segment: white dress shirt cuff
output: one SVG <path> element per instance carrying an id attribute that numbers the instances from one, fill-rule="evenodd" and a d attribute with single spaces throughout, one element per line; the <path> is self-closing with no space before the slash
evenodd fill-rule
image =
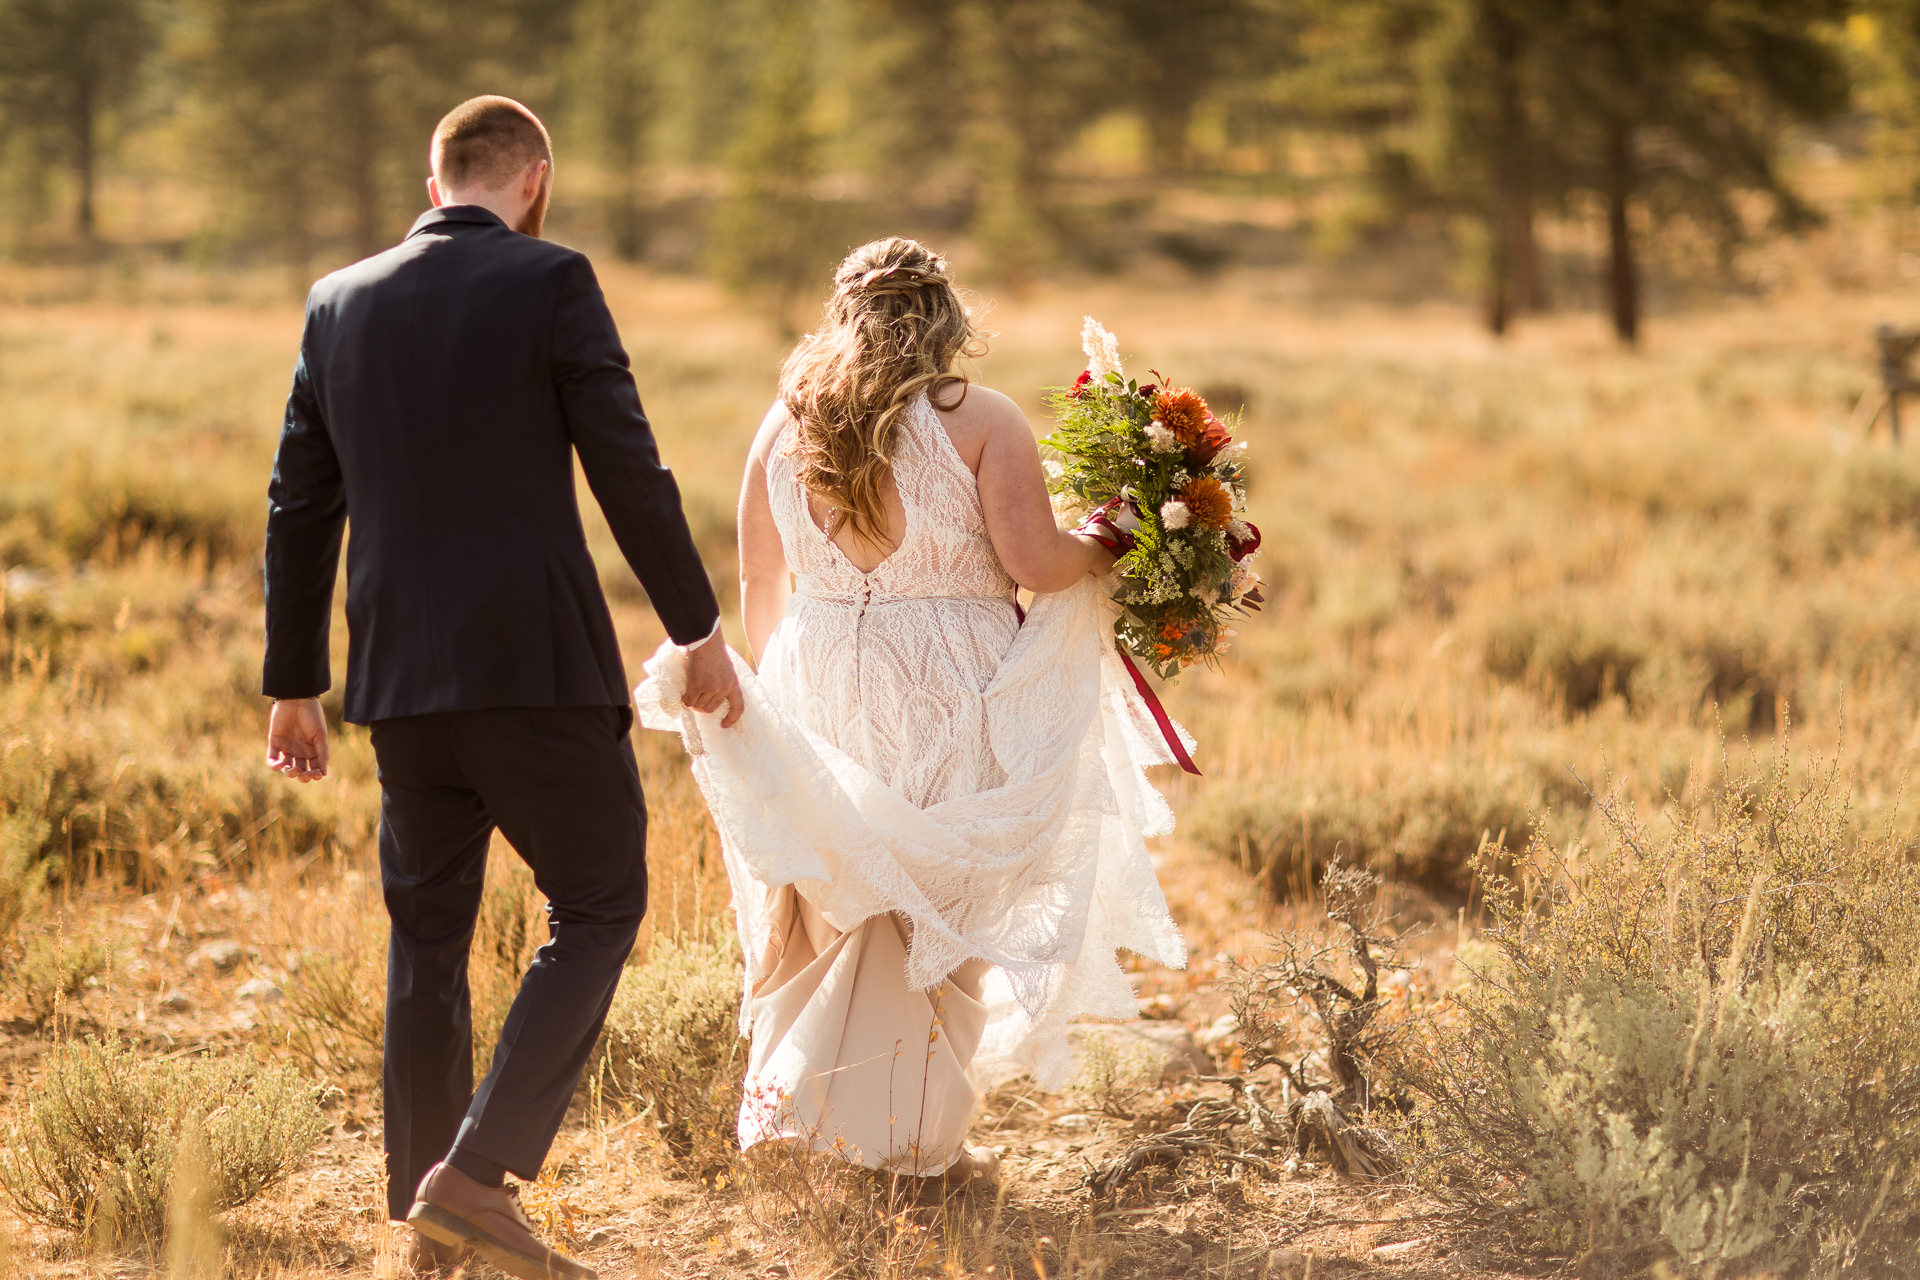
<path id="1" fill-rule="evenodd" d="M 712 642 L 720 636 L 722 627 L 721 620 L 717 619 L 712 629 L 706 636 L 683 647 L 686 652 L 691 652 L 699 649 Z"/>

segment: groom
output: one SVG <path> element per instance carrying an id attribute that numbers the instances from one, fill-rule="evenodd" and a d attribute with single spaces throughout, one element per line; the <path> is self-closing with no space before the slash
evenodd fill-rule
<path id="1" fill-rule="evenodd" d="M 743 701 L 719 631 L 718 607 L 629 372 L 628 359 L 587 258 L 539 238 L 552 184 L 551 143 L 538 118 L 512 99 L 482 96 L 453 109 L 432 134 L 429 210 L 398 246 L 328 276 L 313 288 L 268 496 L 264 692 L 272 698 L 267 764 L 304 783 L 327 775 L 327 727 L 318 697 L 330 687 L 329 626 L 343 527 L 352 519 L 346 603 L 349 634 L 344 719 L 369 726 L 382 789 L 379 858 L 390 929 L 383 1095 L 389 1214 L 415 1226 L 410 1253 L 417 1270 L 451 1264 L 469 1249 L 525 1280 L 594 1275 L 539 1240 L 502 1181 L 537 1177 L 604 1019 L 646 904 L 645 810 L 632 747 L 628 685 L 575 498 L 575 454 L 618 543 L 672 639 L 690 649 L 687 704 L 737 720 Z M 549 903 L 550 940 L 539 950 L 513 1003 L 487 1076 L 474 1091 L 467 963 L 491 835 L 497 828 L 526 862 Z"/>

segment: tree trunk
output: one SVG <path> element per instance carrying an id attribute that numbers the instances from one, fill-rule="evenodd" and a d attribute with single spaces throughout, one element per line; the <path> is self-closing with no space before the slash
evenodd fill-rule
<path id="1" fill-rule="evenodd" d="M 1515 208 L 1510 230 L 1513 239 L 1510 251 L 1513 274 L 1513 289 L 1518 307 L 1533 312 L 1546 312 L 1552 310 L 1552 298 L 1535 228 L 1535 213 L 1532 186 L 1529 180 L 1523 196 Z"/>
<path id="2" fill-rule="evenodd" d="M 616 55 L 627 61 L 616 72 L 615 101 L 608 104 L 605 117 L 611 185 L 608 202 L 608 216 L 616 254 L 624 261 L 638 261 L 645 246 L 645 230 L 640 208 L 640 187 L 644 117 L 641 97 L 643 90 L 631 60 L 639 56 L 634 50 L 622 50 Z"/>
<path id="3" fill-rule="evenodd" d="M 1526 222 L 1525 235 L 1530 239 L 1531 201 L 1524 107 L 1518 80 L 1522 35 L 1518 24 L 1497 5 L 1482 5 L 1486 41 L 1492 55 L 1499 119 L 1493 163 L 1495 207 L 1486 227 L 1489 235 L 1487 325 L 1494 336 L 1504 335 L 1509 325 L 1514 304 L 1520 233 L 1515 222 Z"/>
<path id="4" fill-rule="evenodd" d="M 631 173 L 615 177 L 615 188 L 609 200 L 608 216 L 615 254 L 623 261 L 634 262 L 639 260 L 645 248 L 646 236 L 639 208 L 637 180 Z"/>
<path id="5" fill-rule="evenodd" d="M 1504 336 L 1511 322 L 1512 301 L 1509 284 L 1512 273 L 1501 221 L 1497 218 L 1489 223 L 1489 251 L 1485 322 L 1489 332 L 1496 337 Z"/>
<path id="6" fill-rule="evenodd" d="M 641 205 L 642 171 L 646 157 L 645 133 L 652 106 L 650 70 L 645 28 L 648 0 L 600 0 L 582 7 L 579 17 L 588 59 L 583 69 L 592 83 L 584 93 L 595 102 L 598 152 L 604 166 L 606 184 L 601 203 L 616 255 L 626 261 L 637 261 L 646 247 L 646 228 Z"/>
<path id="7" fill-rule="evenodd" d="M 1497 153 L 1494 160 L 1496 206 L 1488 227 L 1492 245 L 1488 324 L 1499 335 L 1517 312 L 1547 310 L 1548 298 L 1535 231 L 1535 148 L 1522 83 L 1525 30 L 1502 5 L 1489 3 L 1482 6 L 1482 19 L 1493 60 L 1498 116 Z"/>
<path id="8" fill-rule="evenodd" d="M 1620 342 L 1630 346 L 1637 343 L 1639 324 L 1638 285 L 1629 218 L 1629 208 L 1635 185 L 1632 138 L 1630 123 L 1617 115 L 1608 122 L 1606 144 L 1606 193 L 1610 264 L 1609 289 L 1613 324 Z"/>
<path id="9" fill-rule="evenodd" d="M 1017 19 L 1008 0 L 971 0 L 958 13 L 959 55 L 971 99 L 966 150 L 970 191 L 969 228 L 986 261 L 987 274 L 1015 294 L 1023 290 L 1048 251 L 1039 215 L 1045 168 L 1035 156 L 1034 124 L 1020 73 L 1011 55 L 1020 35 L 1008 26 Z"/>
<path id="10" fill-rule="evenodd" d="M 340 41 L 342 102 L 347 118 L 344 184 L 351 204 L 351 244 L 356 257 L 366 258 L 380 249 L 376 143 L 377 129 L 371 72 L 368 65 L 371 55 L 371 17 L 365 0 L 349 0 L 336 11 L 345 27 Z"/>
<path id="11" fill-rule="evenodd" d="M 74 153 L 73 160 L 77 192 L 75 227 L 78 237 L 90 244 L 95 240 L 97 231 L 95 193 L 97 170 L 97 96 L 91 69 L 82 69 L 74 84 L 73 115 L 72 122 Z"/>

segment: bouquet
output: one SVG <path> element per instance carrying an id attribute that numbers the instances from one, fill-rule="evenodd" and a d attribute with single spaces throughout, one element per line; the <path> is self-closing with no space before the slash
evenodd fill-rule
<path id="1" fill-rule="evenodd" d="M 1235 614 L 1256 611 L 1264 601 L 1252 559 L 1260 544 L 1260 531 L 1245 519 L 1244 444 L 1233 440 L 1232 424 L 1217 417 L 1199 394 L 1154 373 L 1155 382 L 1142 384 L 1123 375 L 1116 337 L 1088 316 L 1081 335 L 1089 366 L 1070 387 L 1052 389 L 1047 399 L 1059 426 L 1043 443 L 1057 456 L 1045 464 L 1057 514 L 1081 518 L 1078 531 L 1093 534 L 1118 553 L 1115 634 L 1121 654 L 1137 657 L 1164 679 L 1190 666 L 1212 661 L 1229 646 Z"/>

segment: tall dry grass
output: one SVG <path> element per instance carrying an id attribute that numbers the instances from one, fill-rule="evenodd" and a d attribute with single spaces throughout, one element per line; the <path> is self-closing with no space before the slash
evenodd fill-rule
<path id="1" fill-rule="evenodd" d="M 1245 407 L 1273 609 L 1246 625 L 1226 666 L 1181 683 L 1172 705 L 1202 733 L 1205 801 L 1191 806 L 1194 835 L 1294 893 L 1336 852 L 1454 890 L 1483 840 L 1520 848 L 1532 823 L 1561 840 L 1592 830 L 1583 778 L 1608 769 L 1648 803 L 1713 780 L 1702 747 L 1717 732 L 1764 742 L 1789 710 L 1801 733 L 1836 742 L 1842 717 L 1868 810 L 1887 803 L 1912 760 L 1920 622 L 1905 600 L 1920 562 L 1920 463 L 1838 433 L 1865 377 L 1862 336 L 1880 301 L 1756 307 L 1664 329 L 1637 358 L 1604 349 L 1577 319 L 1543 322 L 1504 347 L 1463 332 L 1454 319 L 1351 311 L 1309 319 L 1264 301 L 1252 277 L 1206 297 L 1120 285 L 1035 294 L 993 310 L 998 344 L 976 373 L 1035 407 L 1040 389 L 1077 369 L 1074 316 L 1092 309 L 1120 332 L 1128 357 Z M 364 837 L 366 758 L 349 733 L 341 786 L 325 799 L 265 787 L 252 765 L 259 499 L 295 328 L 289 309 L 187 302 L 128 307 L 86 302 L 0 321 L 10 415 L 0 432 L 6 541 L 7 785 L 18 811 L 8 848 L 146 877 L 312 845 L 329 831 Z M 765 333 L 700 285 L 609 272 L 640 382 L 719 583 L 730 592 L 732 489 L 781 352 Z M 599 521 L 589 523 L 636 662 L 658 634 Z M 698 821 L 657 841 L 712 852 Z M 665 753 L 647 777 L 656 790 L 679 785 Z"/>

